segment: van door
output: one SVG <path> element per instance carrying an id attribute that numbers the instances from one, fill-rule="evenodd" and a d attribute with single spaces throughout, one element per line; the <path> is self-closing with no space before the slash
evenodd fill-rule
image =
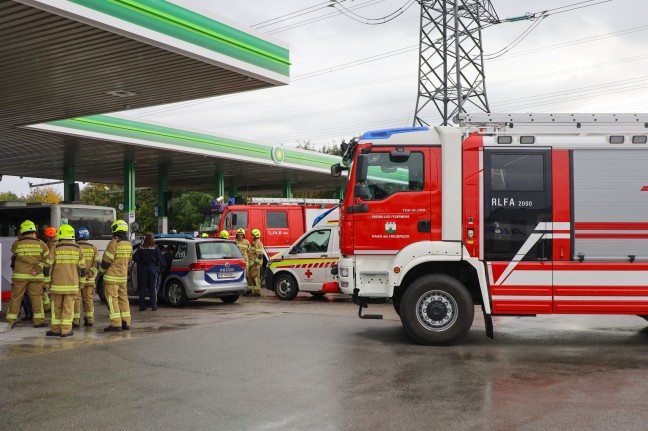
<path id="1" fill-rule="evenodd" d="M 340 229 L 338 228 L 331 229 L 331 235 L 327 255 L 328 255 L 326 264 L 325 269 L 326 282 L 337 282 L 337 277 L 332 275 L 331 272 L 333 265 L 337 264 L 340 257 Z"/>
<path id="2" fill-rule="evenodd" d="M 487 266 L 492 303 L 494 314 L 528 314 L 551 313 L 553 297 L 552 288 L 552 199 L 551 152 L 547 149 L 498 149 L 484 150 L 484 256 Z"/>
<path id="3" fill-rule="evenodd" d="M 297 276 L 300 290 L 309 291 L 319 291 L 327 280 L 326 272 L 327 272 L 328 255 L 331 236 L 331 229 L 319 229 L 311 232 L 294 245 L 290 252 L 290 259 L 295 262 L 293 267 L 294 271 Z"/>

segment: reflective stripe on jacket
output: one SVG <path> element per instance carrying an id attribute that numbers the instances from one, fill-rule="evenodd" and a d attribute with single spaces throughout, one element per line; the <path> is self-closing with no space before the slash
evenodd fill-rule
<path id="1" fill-rule="evenodd" d="M 43 272 L 49 252 L 47 245 L 35 237 L 26 236 L 19 240 L 15 241 L 12 245 L 12 254 L 15 259 L 12 278 L 14 280 L 44 280 Z"/>

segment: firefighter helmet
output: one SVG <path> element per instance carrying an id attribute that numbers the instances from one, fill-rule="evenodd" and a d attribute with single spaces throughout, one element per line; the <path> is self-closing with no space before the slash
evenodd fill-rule
<path id="1" fill-rule="evenodd" d="M 22 234 L 27 233 L 36 232 L 36 228 L 34 223 L 33 222 L 29 220 L 25 220 L 20 226 L 20 233 Z"/>
<path id="2" fill-rule="evenodd" d="M 236 233 L 237 237 L 238 235 L 242 235 L 245 236 L 245 230 L 242 228 L 238 228 L 240 229 L 237 229 Z"/>
<path id="3" fill-rule="evenodd" d="M 261 234 L 261 233 L 258 229 L 254 229 L 251 231 L 252 237 L 256 239 L 256 238 L 260 238 Z"/>
<path id="4" fill-rule="evenodd" d="M 202 233 L 201 236 L 203 238 L 207 238 L 210 236 L 206 233 Z"/>
<path id="5" fill-rule="evenodd" d="M 53 227 L 49 227 L 44 230 L 44 236 L 48 238 L 53 238 L 57 236 L 57 230 Z"/>
<path id="6" fill-rule="evenodd" d="M 223 230 L 219 233 L 219 237 L 223 239 L 229 239 L 229 232 L 227 230 Z"/>
<path id="7" fill-rule="evenodd" d="M 113 233 L 122 232 L 128 232 L 128 227 L 127 223 L 123 220 L 116 220 L 116 221 L 112 223 L 111 227 Z"/>
<path id="8" fill-rule="evenodd" d="M 76 231 L 76 239 L 79 240 L 86 240 L 90 238 L 90 235 L 89 230 L 83 227 L 79 227 Z"/>
<path id="9" fill-rule="evenodd" d="M 64 224 L 59 227 L 58 234 L 59 239 L 66 240 L 74 240 L 75 238 L 75 232 L 73 227 L 67 224 Z"/>

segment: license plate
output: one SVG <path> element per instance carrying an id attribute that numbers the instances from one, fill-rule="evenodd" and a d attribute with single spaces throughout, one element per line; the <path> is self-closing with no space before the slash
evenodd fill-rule
<path id="1" fill-rule="evenodd" d="M 222 279 L 230 278 L 234 278 L 236 274 L 232 273 L 222 272 L 224 273 L 217 273 L 217 278 Z"/>

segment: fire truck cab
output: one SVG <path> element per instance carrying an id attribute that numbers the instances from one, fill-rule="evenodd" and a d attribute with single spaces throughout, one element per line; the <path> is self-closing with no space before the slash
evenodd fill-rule
<path id="1" fill-rule="evenodd" d="M 344 147 L 343 163 L 332 167 L 333 176 L 350 169 L 347 193 L 340 211 L 341 241 L 339 267 L 340 290 L 353 296 L 361 311 L 371 303 L 383 302 L 391 298 L 407 333 L 420 344 L 451 344 L 463 337 L 472 325 L 475 304 L 482 306 L 488 336 L 493 337 L 492 316 L 580 313 L 648 315 L 648 114 L 460 114 L 460 127 L 437 126 L 371 131 Z"/>

